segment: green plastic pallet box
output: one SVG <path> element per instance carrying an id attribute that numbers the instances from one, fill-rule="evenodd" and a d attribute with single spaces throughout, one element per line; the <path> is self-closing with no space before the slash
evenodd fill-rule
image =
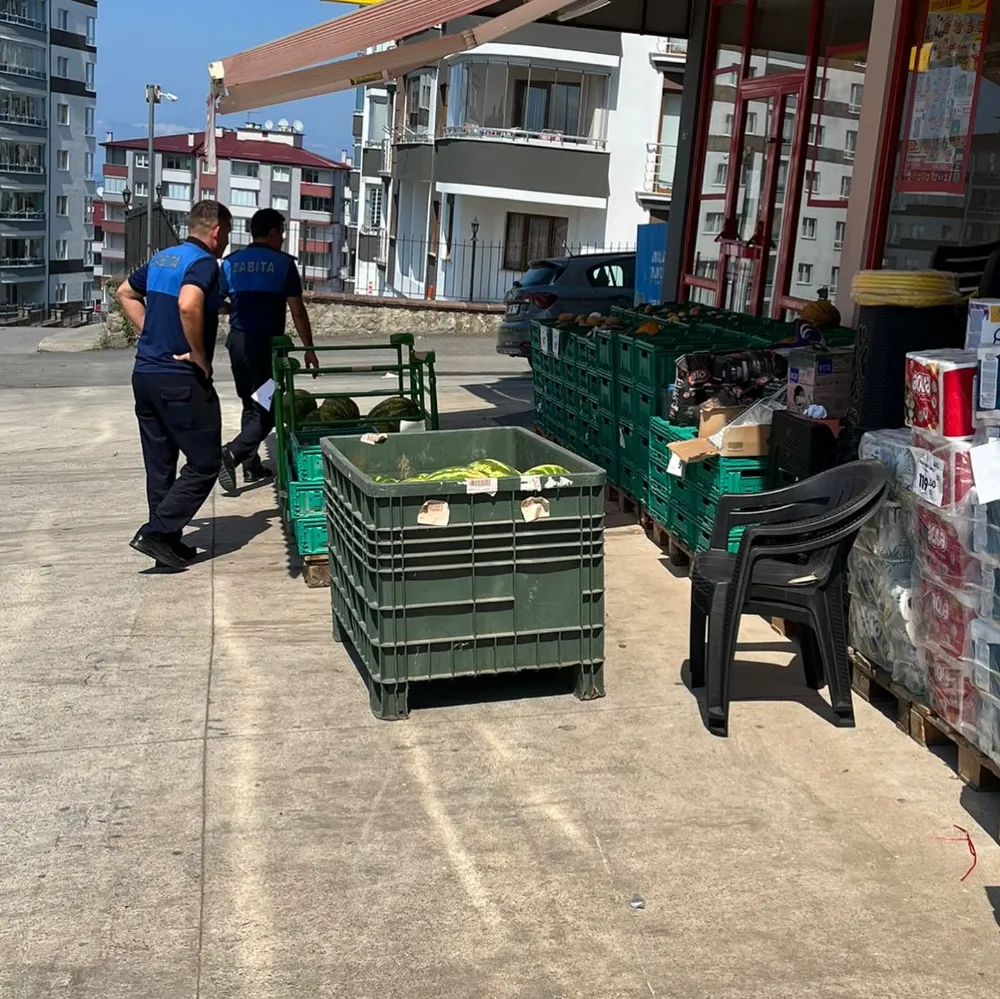
<path id="1" fill-rule="evenodd" d="M 367 671 L 372 711 L 380 719 L 406 716 L 408 684 L 433 679 L 569 666 L 576 670 L 576 694 L 583 699 L 604 695 L 604 469 L 521 428 L 495 428 L 392 435 L 385 442 L 371 446 L 356 438 L 327 438 L 323 443 L 330 554 L 331 596 L 336 637 L 349 640 Z M 531 481 L 516 477 L 472 482 L 377 483 L 371 475 L 402 477 L 491 457 L 520 470 L 547 463 L 567 468 L 568 476 Z"/>

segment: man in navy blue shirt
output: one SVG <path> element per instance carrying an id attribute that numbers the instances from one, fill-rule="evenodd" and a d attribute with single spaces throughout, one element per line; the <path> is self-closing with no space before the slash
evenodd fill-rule
<path id="1" fill-rule="evenodd" d="M 230 211 L 216 201 L 206 200 L 197 203 L 188 215 L 189 239 L 177 246 L 158 252 L 118 287 L 117 298 L 126 316 L 140 332 L 132 381 L 146 476 L 148 519 L 131 541 L 131 547 L 155 560 L 157 566 L 180 570 L 197 555 L 196 549 L 182 543 L 182 532 L 209 495 L 218 476 L 221 458 L 221 415 L 219 399 L 212 383 L 212 366 L 221 300 L 218 259 L 227 247 L 231 223 Z M 182 452 L 187 462 L 177 475 L 177 461 Z"/>
<path id="2" fill-rule="evenodd" d="M 272 377 L 271 339 L 285 333 L 286 303 L 303 344 L 311 348 L 313 344 L 310 321 L 302 300 L 302 285 L 295 258 L 283 251 L 285 218 L 279 211 L 268 208 L 255 213 L 250 222 L 252 244 L 227 256 L 221 264 L 223 292 L 229 299 L 230 332 L 227 342 L 236 388 L 242 403 L 241 432 L 223 448 L 219 482 L 228 493 L 236 492 L 236 466 L 242 464 L 244 482 L 254 482 L 273 474 L 260 461 L 257 450 L 273 428 L 274 420 L 270 406 L 263 407 L 253 399 L 253 394 Z M 319 366 L 315 353 L 311 349 L 305 353 L 306 368 Z"/>

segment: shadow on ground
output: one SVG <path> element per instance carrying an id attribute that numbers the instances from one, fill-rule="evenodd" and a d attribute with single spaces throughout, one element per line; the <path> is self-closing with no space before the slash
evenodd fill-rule
<path id="1" fill-rule="evenodd" d="M 746 701 L 797 702 L 831 725 L 837 724 L 837 717 L 820 692 L 813 690 L 806 685 L 801 657 L 794 643 L 738 643 L 736 653 L 781 652 L 795 652 L 794 658 L 786 665 L 757 661 L 736 660 L 733 664 L 730 681 L 730 704 Z M 691 688 L 690 661 L 686 659 L 682 665 L 680 678 L 697 702 L 703 723 L 707 726 L 705 688 Z"/>

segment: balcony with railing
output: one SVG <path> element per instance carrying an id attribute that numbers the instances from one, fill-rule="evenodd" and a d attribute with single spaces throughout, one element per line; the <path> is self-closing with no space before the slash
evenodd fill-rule
<path id="1" fill-rule="evenodd" d="M 688 41 L 684 39 L 666 37 L 657 39 L 656 50 L 650 54 L 650 61 L 658 68 L 676 68 L 686 63 L 688 48 Z"/>
<path id="2" fill-rule="evenodd" d="M 35 222 L 44 224 L 46 217 L 46 212 L 43 210 L 14 210 L 0 205 L 0 221 L 9 222 Z"/>
<path id="3" fill-rule="evenodd" d="M 43 99 L 30 96 L 7 93 L 0 91 L 0 124 L 6 124 L 46 129 L 48 124 L 45 112 Z"/>
<path id="4" fill-rule="evenodd" d="M 463 60 L 451 66 L 449 77 L 448 104 L 445 122 L 438 132 L 438 139 L 474 139 L 492 142 L 597 149 L 605 149 L 609 106 L 610 77 L 603 73 L 493 60 L 483 61 Z"/>
<path id="5" fill-rule="evenodd" d="M 669 201 L 672 196 L 673 178 L 676 159 L 676 143 L 646 143 L 645 164 L 642 189 L 639 193 L 640 199 L 644 198 L 657 201 Z"/>
<path id="6" fill-rule="evenodd" d="M 0 22 L 45 32 L 48 26 L 46 18 L 44 0 L 0 0 Z"/>

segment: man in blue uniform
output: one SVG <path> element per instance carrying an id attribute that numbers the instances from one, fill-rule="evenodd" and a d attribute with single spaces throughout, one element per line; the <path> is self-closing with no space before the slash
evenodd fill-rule
<path id="1" fill-rule="evenodd" d="M 154 559 L 158 566 L 179 570 L 198 553 L 181 541 L 182 533 L 210 493 L 219 474 L 221 446 L 221 415 L 219 399 L 212 383 L 212 365 L 221 301 L 218 259 L 227 247 L 232 218 L 228 209 L 215 201 L 205 199 L 194 206 L 188 217 L 189 238 L 180 245 L 158 252 L 118 287 L 117 298 L 126 316 L 140 332 L 132 381 L 146 476 L 148 519 L 131 541 L 132 548 Z M 182 452 L 187 462 L 177 475 L 177 461 Z"/>
<path id="2" fill-rule="evenodd" d="M 262 406 L 253 399 L 253 394 L 272 377 L 271 339 L 285 333 L 286 302 L 303 345 L 310 348 L 313 344 L 310 321 L 302 300 L 302 285 L 295 259 L 283 251 L 285 217 L 276 210 L 268 208 L 254 213 L 250 226 L 253 243 L 230 255 L 221 262 L 223 291 L 229 298 L 230 332 L 227 342 L 236 388 L 243 406 L 240 434 L 223 448 L 219 482 L 228 493 L 236 492 L 236 466 L 242 464 L 244 482 L 254 482 L 273 474 L 260 461 L 257 450 L 273 428 L 274 420 L 270 407 Z M 319 366 L 315 353 L 311 349 L 305 353 L 306 368 Z"/>

